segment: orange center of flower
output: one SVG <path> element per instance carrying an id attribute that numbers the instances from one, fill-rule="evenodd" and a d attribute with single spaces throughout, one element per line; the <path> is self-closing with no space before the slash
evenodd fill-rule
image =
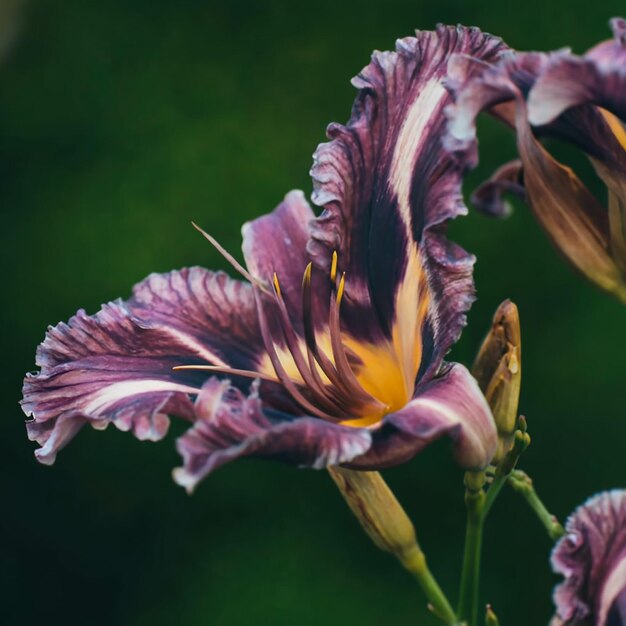
<path id="1" fill-rule="evenodd" d="M 422 355 L 421 333 L 429 302 L 428 293 L 417 251 L 409 257 L 404 280 L 398 290 L 395 304 L 396 318 L 390 339 L 377 342 L 358 340 L 341 328 L 341 305 L 345 295 L 346 275 L 337 273 L 338 260 L 336 251 L 332 256 L 329 275 L 332 285 L 327 319 L 324 324 L 315 324 L 311 290 L 312 263 L 307 264 L 302 281 L 302 334 L 296 331 L 288 312 L 278 275 L 273 273 L 270 290 L 254 280 L 258 301 L 259 321 L 266 351 L 255 370 L 238 370 L 221 366 L 183 366 L 175 369 L 204 369 L 222 373 L 258 378 L 280 384 L 305 413 L 350 426 L 365 427 L 378 423 L 386 413 L 402 409 L 411 398 Z M 269 312 L 274 314 L 271 329 L 268 317 Z"/>
<path id="2" fill-rule="evenodd" d="M 307 265 L 302 282 L 302 300 L 304 336 L 298 336 L 292 331 L 277 276 L 273 276 L 274 296 L 280 312 L 285 343 L 278 346 L 266 344 L 267 352 L 259 367 L 260 372 L 267 375 L 275 374 L 303 408 L 326 419 L 337 420 L 346 425 L 367 426 L 377 422 L 388 412 L 398 409 L 405 405 L 409 397 L 401 367 L 390 343 L 376 344 L 365 341 L 358 341 L 340 329 L 340 310 L 345 291 L 346 275 L 337 276 L 337 254 L 333 253 L 329 278 L 333 284 L 330 300 L 328 321 L 319 329 L 314 328 L 311 298 L 311 282 L 312 264 Z"/>

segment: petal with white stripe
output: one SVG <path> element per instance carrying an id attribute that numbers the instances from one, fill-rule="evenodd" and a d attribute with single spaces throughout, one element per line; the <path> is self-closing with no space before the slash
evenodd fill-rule
<path id="1" fill-rule="evenodd" d="M 447 349 L 458 337 L 473 298 L 472 257 L 445 238 L 445 223 L 466 211 L 460 192 L 462 171 L 443 148 L 441 140 L 445 129 L 444 109 L 452 100 L 444 84 L 451 54 L 460 53 L 494 61 L 504 48 L 501 41 L 476 29 L 440 26 L 436 32 L 417 32 L 416 36 L 398 40 L 395 52 L 374 52 L 371 62 L 351 82 L 359 90 L 347 125 L 331 124 L 326 132 L 331 141 L 317 147 L 311 172 L 314 184 L 313 202 L 325 209 L 312 225 L 308 249 L 317 266 L 329 271 L 333 251 L 339 251 L 339 271 L 346 271 L 346 294 L 343 311 L 346 328 L 355 337 L 371 341 L 392 340 L 409 377 L 415 380 L 417 372 L 435 374 Z"/>
<path id="2" fill-rule="evenodd" d="M 118 301 L 104 305 L 97 314 L 90 316 L 81 310 L 67 322 L 50 328 L 43 343 L 38 348 L 36 361 L 41 370 L 24 378 L 22 409 L 32 420 L 26 423 L 29 437 L 43 446 L 35 453 L 41 462 L 49 464 L 54 462 L 57 453 L 86 422 L 98 429 L 111 423 L 122 430 L 130 430 L 141 440 L 158 440 L 166 434 L 169 424 L 168 413 L 192 420 L 194 416 L 191 396 L 196 395 L 207 377 L 206 372 L 190 370 L 173 371 L 173 366 L 225 362 L 233 367 L 252 366 L 259 341 L 256 332 L 256 310 L 249 285 L 233 281 L 224 274 L 193 268 L 163 275 L 153 275 L 135 288 L 133 297 L 126 303 Z"/>

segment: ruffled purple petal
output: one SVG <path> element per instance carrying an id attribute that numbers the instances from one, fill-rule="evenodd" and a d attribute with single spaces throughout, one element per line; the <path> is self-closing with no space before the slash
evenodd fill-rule
<path id="1" fill-rule="evenodd" d="M 274 272 L 279 282 L 281 293 L 294 326 L 300 330 L 302 322 L 302 282 L 305 269 L 310 260 L 305 248 L 309 237 L 309 224 L 315 216 L 303 193 L 294 189 L 286 195 L 284 199 L 273 212 L 247 223 L 242 227 L 243 243 L 243 253 L 248 267 L 253 276 L 271 288 Z M 330 280 L 313 275 L 315 287 L 311 292 L 317 303 L 327 307 L 330 290 Z"/>
<path id="2" fill-rule="evenodd" d="M 348 467 L 363 469 L 374 469 L 399 464 L 414 456 L 431 443 L 445 435 L 452 437 L 455 457 L 462 467 L 470 469 L 484 468 L 491 460 L 497 447 L 497 432 L 491 411 L 477 383 L 466 368 L 459 364 L 451 364 L 444 374 L 417 388 L 415 398 L 400 411 L 387 415 L 380 426 L 372 431 L 373 443 L 369 452 L 349 463 Z"/>
<path id="3" fill-rule="evenodd" d="M 514 128 L 516 115 L 515 99 L 523 98 L 548 60 L 547 55 L 537 53 L 519 54 L 508 52 L 497 64 L 490 64 L 468 56 L 456 55 L 450 60 L 447 85 L 453 95 L 454 103 L 448 106 L 445 112 L 448 119 L 447 131 L 443 141 L 447 149 L 454 154 L 465 170 L 474 168 L 478 162 L 478 146 L 476 134 L 476 119 L 482 111 L 497 113 L 498 117 Z"/>
<path id="4" fill-rule="evenodd" d="M 550 63 L 549 55 L 527 54 L 509 55 L 496 65 L 490 66 L 465 58 L 456 57 L 451 65 L 452 70 L 469 65 L 473 71 L 465 73 L 471 77 L 466 83 L 451 80 L 457 101 L 447 111 L 450 120 L 445 145 L 467 169 L 477 164 L 477 148 L 475 118 L 481 111 L 505 104 L 514 106 L 514 115 L 509 121 L 514 125 L 517 135 L 517 146 L 523 169 L 524 190 L 529 204 L 538 220 L 559 251 L 584 275 L 602 288 L 624 298 L 623 277 L 619 266 L 611 255 L 608 214 L 570 168 L 564 166 L 550 156 L 534 134 L 527 119 L 525 95 L 532 76 L 540 74 Z M 587 125 L 583 130 L 596 129 L 600 133 L 586 139 L 604 137 L 610 141 L 607 150 L 596 149 L 595 155 L 602 158 L 614 153 L 616 138 L 598 112 L 589 108 L 567 113 L 555 123 L 549 134 L 564 136 L 575 127 L 574 120 L 586 121 Z"/>
<path id="5" fill-rule="evenodd" d="M 615 490 L 597 495 L 575 511 L 568 521 L 566 527 L 567 534 L 557 543 L 552 555 L 552 564 L 555 571 L 566 578 L 555 590 L 554 598 L 557 610 L 557 618 L 565 624 L 588 624 L 592 626 L 618 626 L 624 624 L 626 591 L 626 491 Z"/>
<path id="6" fill-rule="evenodd" d="M 231 280 L 225 275 L 194 268 L 161 276 L 153 275 L 135 288 L 134 295 L 128 303 L 118 301 L 104 305 L 96 315 L 88 316 L 82 309 L 68 322 L 50 328 L 44 341 L 37 350 L 36 363 L 41 369 L 39 373 L 27 375 L 24 382 L 22 408 L 32 420 L 27 423 L 28 436 L 42 446 L 36 453 L 38 459 L 45 464 L 53 463 L 57 453 L 86 422 L 97 428 L 104 428 L 110 423 L 142 440 L 158 440 L 166 434 L 169 424 L 168 413 L 191 420 L 194 416 L 193 405 L 189 397 L 196 394 L 206 379 L 206 373 L 195 371 L 172 371 L 173 366 L 229 360 L 230 355 L 235 363 L 249 363 L 259 339 L 255 336 L 256 312 L 249 286 Z M 229 337 L 233 343 L 229 353 Z"/>
<path id="7" fill-rule="evenodd" d="M 486 111 L 515 129 L 515 98 L 532 98 L 537 80 L 559 59 L 572 54 L 562 51 L 551 53 L 518 53 L 509 51 L 494 65 L 467 56 L 455 55 L 450 61 L 447 85 L 454 98 L 455 103 L 447 108 L 446 113 L 450 121 L 444 142 L 451 151 L 458 151 L 462 156 L 461 162 L 468 168 L 474 168 L 478 161 L 475 125 L 475 120 L 479 113 Z M 538 137 L 552 137 L 571 143 L 607 166 L 626 172 L 626 158 L 623 148 L 603 115 L 592 105 L 571 108 L 558 117 L 541 126 L 535 126 L 534 131 Z"/>
<path id="8" fill-rule="evenodd" d="M 398 303 L 430 297 L 428 312 L 423 323 L 424 345 L 430 351 L 423 356 L 434 373 L 451 343 L 457 339 L 473 298 L 472 269 L 473 258 L 459 248 L 448 243 L 444 235 L 446 221 L 466 212 L 460 192 L 461 170 L 442 148 L 441 139 L 445 124 L 442 112 L 451 99 L 443 84 L 450 55 L 457 52 L 495 61 L 503 47 L 501 41 L 475 29 L 442 27 L 435 32 L 421 32 L 397 42 L 396 52 L 374 52 L 371 63 L 351 82 L 359 91 L 354 103 L 351 117 L 347 125 L 331 124 L 326 131 L 331 141 L 317 147 L 311 172 L 314 184 L 313 202 L 325 209 L 312 225 L 308 249 L 318 267 L 329 271 L 333 251 L 339 252 L 339 271 L 346 271 L 346 297 L 344 312 L 347 327 L 353 336 L 371 338 L 378 332 L 387 337 L 392 334 L 394 325 L 404 313 Z M 433 292 L 424 296 L 426 282 Z"/>
<path id="9" fill-rule="evenodd" d="M 592 102 L 612 112 L 622 119 L 626 121 L 626 21 L 622 18 L 615 18 L 610 21 L 615 40 L 601 43 L 581 58 L 568 52 L 555 55 L 548 67 L 538 79 L 529 97 L 529 118 L 532 124 L 541 125 L 549 123 L 566 110 L 575 106 Z"/>
<path id="10" fill-rule="evenodd" d="M 162 274 L 153 273 L 134 287 L 132 297 L 126 304 L 136 323 L 142 328 L 153 330 L 186 346 L 185 354 L 192 354 L 208 363 L 220 364 L 243 369 L 253 369 L 263 348 L 256 312 L 256 307 L 253 290 L 249 283 L 231 279 L 228 275 L 222 272 L 213 272 L 200 267 L 193 267 Z"/>
<path id="11" fill-rule="evenodd" d="M 597 173 L 607 185 L 609 193 L 608 213 L 610 234 L 608 238 L 610 252 L 622 276 L 626 275 L 626 146 L 626 21 L 615 17 L 611 22 L 615 40 L 601 43 L 581 58 L 566 51 L 554 55 L 539 76 L 528 98 L 529 119 L 533 124 L 560 125 L 561 120 L 580 111 L 587 112 L 577 135 L 585 134 L 587 140 L 585 145 L 578 143 L 589 155 Z M 625 299 L 623 287 L 614 290 Z"/>
<path id="12" fill-rule="evenodd" d="M 508 216 L 511 212 L 511 208 L 504 198 L 504 194 L 509 194 L 522 200 L 526 200 L 526 193 L 523 183 L 523 167 L 521 161 L 517 159 L 503 165 L 494 172 L 490 178 L 479 186 L 473 193 L 471 199 L 472 205 L 478 210 L 487 215 L 500 218 Z"/>
<path id="13" fill-rule="evenodd" d="M 206 383 L 196 401 L 197 422 L 177 441 L 177 448 L 183 459 L 183 466 L 174 470 L 174 480 L 191 492 L 200 480 L 225 463 L 245 456 L 272 458 L 303 467 L 322 468 L 347 462 L 367 451 L 371 444 L 371 433 L 366 429 L 343 426 L 311 417 L 294 417 L 263 407 L 257 385 L 253 384 L 250 395 L 246 395 L 226 381 L 213 378 Z"/>

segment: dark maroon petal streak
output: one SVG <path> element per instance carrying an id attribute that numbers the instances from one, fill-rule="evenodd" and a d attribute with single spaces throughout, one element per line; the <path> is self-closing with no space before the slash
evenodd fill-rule
<path id="1" fill-rule="evenodd" d="M 49 464 L 54 462 L 57 453 L 87 421 L 97 428 L 103 428 L 112 423 L 121 430 L 131 430 L 139 439 L 158 440 L 166 434 L 169 423 L 167 413 L 193 420 L 194 414 L 190 395 L 195 394 L 207 378 L 206 373 L 195 371 L 172 371 L 173 366 L 226 360 L 249 367 L 254 358 L 254 347 L 260 348 L 256 327 L 256 313 L 249 286 L 229 279 L 226 275 L 197 268 L 161 275 L 153 275 L 137 286 L 129 303 L 118 301 L 104 305 L 96 315 L 88 316 L 82 309 L 68 322 L 49 329 L 44 341 L 38 348 L 36 362 L 41 369 L 39 373 L 27 375 L 24 382 L 22 408 L 32 420 L 27 423 L 28 436 L 42 446 L 36 453 L 39 460 Z"/>
<path id="2" fill-rule="evenodd" d="M 622 626 L 626 625 L 626 588 L 620 592 L 611 606 L 607 615 L 606 626 Z"/>
<path id="3" fill-rule="evenodd" d="M 313 202 L 325 209 L 312 225 L 309 250 L 317 266 L 328 272 L 333 250 L 339 251 L 339 269 L 346 272 L 346 293 L 344 313 L 348 330 L 355 336 L 376 340 L 378 332 L 389 337 L 395 317 L 395 296 L 403 280 L 413 280 L 417 289 L 417 277 L 405 277 L 410 251 L 417 248 L 433 291 L 426 332 L 432 353 L 426 356 L 435 372 L 443 355 L 458 337 L 473 297 L 472 270 L 473 258 L 444 237 L 446 221 L 466 212 L 460 193 L 461 171 L 440 144 L 446 123 L 441 112 L 451 100 L 443 85 L 450 55 L 458 52 L 493 61 L 504 47 L 500 41 L 475 29 L 439 26 L 436 32 L 418 32 L 416 36 L 398 40 L 395 52 L 375 52 L 369 65 L 352 81 L 358 92 L 349 122 L 345 125 L 330 124 L 327 133 L 331 141 L 317 147 L 311 172 L 314 184 Z"/>
<path id="4" fill-rule="evenodd" d="M 371 446 L 371 434 L 367 429 L 346 427 L 311 417 L 295 417 L 269 410 L 262 405 L 256 383 L 252 386 L 250 395 L 246 396 L 238 389 L 230 386 L 229 381 L 212 378 L 206 383 L 196 401 L 197 422 L 177 441 L 177 448 L 183 458 L 183 466 L 174 470 L 174 480 L 191 492 L 199 480 L 222 465 L 238 458 L 249 456 L 277 459 L 303 467 L 322 468 L 347 462 L 366 451 Z"/>
<path id="5" fill-rule="evenodd" d="M 619 619 L 625 617 L 624 600 L 626 596 L 626 491 L 616 490 L 597 495 L 575 511 L 566 524 L 567 533 L 556 545 L 552 555 L 552 564 L 555 571 L 565 577 L 565 581 L 556 587 L 554 597 L 558 618 L 565 624 L 589 624 L 593 626 L 616 626 L 624 624 Z"/>

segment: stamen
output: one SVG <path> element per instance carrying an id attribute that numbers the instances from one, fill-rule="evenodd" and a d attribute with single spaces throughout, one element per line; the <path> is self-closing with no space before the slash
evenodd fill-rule
<path id="1" fill-rule="evenodd" d="M 304 358 L 300 347 L 298 338 L 290 320 L 287 309 L 284 302 L 280 296 L 280 288 L 276 274 L 275 272 L 273 280 L 276 291 L 276 301 L 281 317 L 281 329 L 289 351 L 298 370 L 305 384 L 313 395 L 315 400 L 325 409 L 340 419 L 342 415 L 348 415 L 332 397 L 318 373 L 314 362 L 309 359 L 307 364 Z"/>
<path id="2" fill-rule="evenodd" d="M 273 283 L 275 291 L 276 294 L 279 299 L 281 298 L 281 291 L 279 282 L 278 277 L 276 272 L 274 272 L 273 275 Z"/>
<path id="3" fill-rule="evenodd" d="M 255 371 L 251 370 L 244 370 L 223 366 L 201 365 L 181 365 L 172 367 L 172 370 L 176 371 L 185 370 L 197 370 L 210 371 L 256 379 L 256 378 L 280 384 L 282 383 L 278 378 Z"/>
<path id="4" fill-rule="evenodd" d="M 268 326 L 263 304 L 260 300 L 259 292 L 255 289 L 255 295 L 257 299 L 257 303 L 258 317 L 262 336 L 267 353 L 277 376 L 283 386 L 297 403 L 304 409 L 312 414 L 327 420 L 334 420 L 333 416 L 321 410 L 310 402 L 307 399 L 298 389 L 293 380 L 289 377 L 276 352 L 271 336 L 271 332 Z"/>
<path id="5" fill-rule="evenodd" d="M 329 328 L 334 360 L 338 372 L 342 379 L 349 388 L 351 393 L 356 395 L 361 402 L 371 405 L 378 410 L 386 410 L 387 406 L 363 389 L 347 359 L 346 351 L 341 338 L 340 321 L 340 305 L 343 297 L 345 286 L 345 271 L 342 275 L 336 294 L 331 294 L 331 303 L 329 321 Z"/>
<path id="6" fill-rule="evenodd" d="M 311 374 L 338 406 L 343 406 L 346 410 L 349 406 L 349 402 L 341 395 L 341 391 L 347 392 L 347 388 L 343 385 L 331 361 L 323 351 L 318 348 L 312 318 L 311 281 L 312 263 L 308 263 L 304 273 L 302 284 L 302 302 L 304 335 L 307 358 Z M 330 386 L 323 382 L 318 367 L 330 382 Z"/>
<path id="7" fill-rule="evenodd" d="M 304 272 L 303 279 L 303 288 L 306 283 L 310 285 L 312 272 L 312 262 L 309 262 L 306 267 Z"/>
<path id="8" fill-rule="evenodd" d="M 330 276 L 331 281 L 335 283 L 337 272 L 337 270 L 338 256 L 336 251 L 333 251 L 331 263 Z"/>
<path id="9" fill-rule="evenodd" d="M 255 285 L 265 293 L 268 294 L 267 287 L 260 281 L 251 275 L 248 270 L 244 267 L 213 237 L 192 221 L 193 227 L 202 234 L 231 265 L 234 269 L 250 282 Z"/>
<path id="10" fill-rule="evenodd" d="M 339 309 L 345 288 L 345 272 L 343 272 L 337 290 L 337 306 Z"/>
<path id="11" fill-rule="evenodd" d="M 310 366 L 312 370 L 316 367 L 312 361 L 314 360 L 333 385 L 340 389 L 345 393 L 350 393 L 349 389 L 342 380 L 329 357 L 318 347 L 316 337 L 312 316 L 311 281 L 312 263 L 308 263 L 304 273 L 302 287 L 302 303 L 304 335 L 308 353 Z"/>

